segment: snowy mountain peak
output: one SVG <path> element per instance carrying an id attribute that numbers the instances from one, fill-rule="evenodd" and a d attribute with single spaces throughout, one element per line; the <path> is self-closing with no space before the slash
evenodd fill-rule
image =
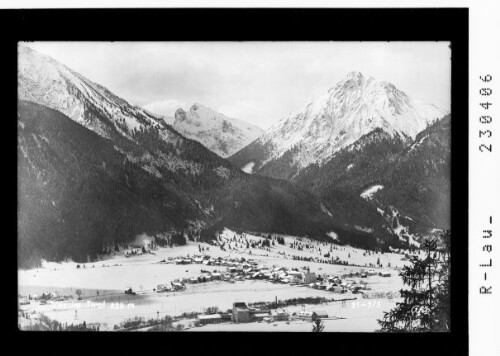
<path id="1" fill-rule="evenodd" d="M 175 111 L 174 117 L 176 121 L 182 121 L 186 119 L 186 112 L 181 108 L 180 108 Z"/>
<path id="2" fill-rule="evenodd" d="M 259 165 L 253 156 L 244 163 L 244 152 L 239 153 L 238 162 L 244 166 L 251 161 L 255 163 L 255 172 L 269 162 L 273 162 L 287 153 L 287 162 L 300 169 L 312 163 L 323 163 L 333 156 L 336 152 L 354 143 L 363 136 L 376 129 L 381 129 L 393 137 L 397 136 L 404 139 L 413 138 L 430 124 L 446 115 L 448 111 L 429 104 L 424 104 L 413 100 L 391 83 L 379 80 L 356 71 L 349 73 L 325 93 L 270 128 L 255 144 L 266 149 L 248 148 L 249 152 L 263 152 Z"/>
<path id="3" fill-rule="evenodd" d="M 373 80 L 373 77 L 365 77 L 361 72 L 357 71 L 352 71 L 348 73 L 344 79 L 344 82 L 350 81 L 351 82 L 360 85 L 365 82 L 371 80 Z"/>
<path id="4" fill-rule="evenodd" d="M 220 156 L 225 158 L 231 155 L 247 145 L 261 135 L 264 131 L 258 127 L 237 119 L 231 118 L 208 107 L 198 103 L 194 103 L 190 108 L 188 112 L 182 109 L 178 109 L 175 113 L 174 128 L 183 135 L 199 142 Z"/>
<path id="5" fill-rule="evenodd" d="M 104 87 L 88 79 L 54 59 L 23 45 L 18 45 L 18 98 L 40 104 L 54 109 L 66 115 L 75 121 L 104 137 L 109 138 L 112 132 L 118 132 L 123 135 L 130 137 L 131 132 L 145 126 L 164 128 L 165 124 L 161 117 L 150 113 L 143 109 L 130 104 L 125 100 L 115 95 Z"/>
<path id="6" fill-rule="evenodd" d="M 225 115 L 219 113 L 212 109 L 208 107 L 198 103 L 195 103 L 190 107 L 189 112 L 196 117 L 202 119 L 210 119 L 219 118 L 226 119 Z M 236 120 L 234 119 L 228 119 L 231 120 Z"/>
<path id="7" fill-rule="evenodd" d="M 357 71 L 350 71 L 346 76 L 347 79 L 352 80 L 359 80 L 365 77 L 363 75 L 361 72 Z"/>
<path id="8" fill-rule="evenodd" d="M 207 107 L 203 106 L 204 105 L 197 103 L 195 103 L 191 106 L 190 111 L 195 111 L 199 109 L 201 106 L 204 109 L 208 109 Z"/>

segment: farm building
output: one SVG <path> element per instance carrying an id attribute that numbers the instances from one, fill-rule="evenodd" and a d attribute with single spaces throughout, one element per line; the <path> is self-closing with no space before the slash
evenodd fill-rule
<path id="1" fill-rule="evenodd" d="M 283 279 L 287 278 L 287 274 L 285 273 L 280 273 L 278 276 L 279 279 Z"/>
<path id="2" fill-rule="evenodd" d="M 198 318 L 199 321 L 202 325 L 219 323 L 223 321 L 222 316 L 219 314 L 212 314 L 210 315 L 199 315 Z"/>
<path id="3" fill-rule="evenodd" d="M 345 293 L 346 291 L 346 289 L 340 286 L 332 286 L 329 290 L 335 293 Z"/>
<path id="4" fill-rule="evenodd" d="M 250 311 L 247 309 L 235 308 L 237 309 L 233 309 L 233 321 L 236 323 L 240 323 L 249 322 L 251 321 L 250 316 Z"/>
<path id="5" fill-rule="evenodd" d="M 271 312 L 271 317 L 273 321 L 287 321 L 289 318 L 289 314 L 284 310 L 278 311 L 274 310 L 272 311 Z"/>
<path id="6" fill-rule="evenodd" d="M 233 304 L 233 308 L 232 310 L 233 318 L 234 323 L 249 322 L 251 321 L 250 316 L 250 311 L 246 304 L 247 303 L 238 302 L 234 303 Z"/>
<path id="7" fill-rule="evenodd" d="M 316 282 L 317 278 L 315 274 L 310 272 L 309 270 L 299 271 L 295 271 L 291 270 L 293 271 L 287 271 L 288 277 L 289 278 L 291 283 L 300 283 L 309 284 L 315 282 Z"/>
<path id="8" fill-rule="evenodd" d="M 337 277 L 332 277 L 334 278 L 329 279 L 330 282 L 336 285 L 340 285 L 342 283 L 341 279 Z"/>
<path id="9" fill-rule="evenodd" d="M 295 277 L 303 279 L 302 278 L 303 273 L 298 271 L 295 271 L 291 270 L 293 271 L 288 271 L 287 274 L 288 274 L 290 278 Z"/>
<path id="10" fill-rule="evenodd" d="M 300 311 L 297 316 L 298 316 L 298 318 L 306 320 L 312 320 L 313 314 L 313 312 L 309 311 Z"/>
<path id="11" fill-rule="evenodd" d="M 265 313 L 261 312 L 263 313 L 258 313 L 252 314 L 252 320 L 255 321 L 260 321 L 264 319 L 265 318 L 269 317 L 269 313 Z"/>
<path id="12" fill-rule="evenodd" d="M 183 284 L 179 282 L 172 282 L 171 284 L 173 289 L 176 290 L 180 290 L 185 288 Z"/>
<path id="13" fill-rule="evenodd" d="M 222 321 L 231 321 L 232 317 L 232 314 L 228 313 L 218 313 L 221 315 Z"/>
<path id="14" fill-rule="evenodd" d="M 167 292 L 167 291 L 171 289 L 166 285 L 162 284 L 159 284 L 156 289 L 157 293 Z"/>

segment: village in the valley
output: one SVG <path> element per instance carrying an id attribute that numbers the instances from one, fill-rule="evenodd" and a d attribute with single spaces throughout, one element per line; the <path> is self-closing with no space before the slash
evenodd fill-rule
<path id="1" fill-rule="evenodd" d="M 17 252 L 17 328 L 23 331 L 190 332 L 308 332 L 377 333 L 450 331 L 451 211 L 451 116 L 450 104 L 451 42 L 304 41 L 120 42 L 21 41 L 17 43 L 17 173 L 18 177 Z"/>
<path id="2" fill-rule="evenodd" d="M 226 229 L 209 243 L 188 240 L 184 246 L 160 246 L 157 238 L 143 235 L 131 245 L 110 253 L 108 258 L 98 262 L 80 263 L 71 262 L 55 263 L 47 262 L 40 268 L 19 271 L 19 327 L 28 329 L 35 323 L 55 323 L 66 330 L 84 330 L 189 331 L 310 331 L 313 320 L 321 319 L 327 331 L 353 331 L 366 332 L 378 330 L 378 320 L 400 300 L 399 292 L 403 286 L 399 272 L 417 250 L 372 251 L 335 244 L 334 240 L 321 242 L 308 239 L 281 235 L 240 233 Z"/>

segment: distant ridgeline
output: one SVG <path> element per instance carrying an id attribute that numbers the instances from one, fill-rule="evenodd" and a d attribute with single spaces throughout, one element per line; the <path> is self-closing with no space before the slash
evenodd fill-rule
<path id="1" fill-rule="evenodd" d="M 359 194 L 373 185 L 380 185 L 384 188 L 377 191 L 369 201 L 383 212 L 384 218 L 389 218 L 394 207 L 399 211 L 401 217 L 412 233 L 423 233 L 434 228 L 446 229 L 450 227 L 450 201 L 451 117 L 447 115 L 418 134 L 414 140 L 404 141 L 398 138 L 392 138 L 381 130 L 375 130 L 364 136 L 351 147 L 341 150 L 323 165 L 314 164 L 307 167 L 291 180 L 300 186 L 305 187 L 334 205 L 339 194 Z"/>
<path id="2" fill-rule="evenodd" d="M 200 220 L 206 224 L 201 233 L 202 239 L 209 240 L 225 227 L 242 230 L 284 233 L 321 239 L 326 239 L 325 232 L 334 231 L 346 242 L 373 249 L 386 240 L 397 247 L 399 241 L 381 229 L 368 233 L 349 227 L 349 223 L 361 226 L 381 226 L 386 222 L 368 202 L 360 198 L 358 187 L 366 186 L 366 182 L 347 177 L 337 177 L 333 174 L 320 175 L 308 170 L 298 179 L 296 185 L 285 181 L 239 173 L 229 181 L 211 190 L 201 190 L 190 196 L 180 190 L 180 184 L 168 184 L 129 160 L 126 155 L 115 149 L 112 142 L 86 129 L 55 110 L 37 104 L 20 101 L 19 106 L 19 136 L 18 159 L 19 195 L 19 254 L 21 266 L 34 266 L 43 258 L 57 261 L 69 256 L 78 261 L 96 258 L 105 248 L 130 241 L 143 232 L 150 234 L 175 229 L 190 229 L 189 221 Z M 413 169 L 433 181 L 428 167 L 436 167 L 422 159 L 414 161 L 402 160 L 390 170 L 382 169 L 388 182 L 400 171 L 409 172 Z M 311 192 L 296 186 L 309 185 L 311 191 L 321 195 L 329 211 L 325 214 Z M 449 119 L 426 130 L 430 132 L 449 129 Z M 330 182 L 325 176 L 336 179 L 339 191 L 332 189 L 328 195 L 321 190 L 328 190 Z M 199 210 L 195 199 L 214 209 L 208 213 Z M 427 148 L 419 154 L 434 160 L 436 156 Z M 429 216 L 439 216 L 432 208 L 440 210 L 430 201 Z M 417 181 L 418 176 L 407 173 L 406 179 Z M 414 152 L 408 148 L 403 150 L 405 158 Z M 382 166 L 375 164 L 370 169 L 376 172 Z M 326 166 L 335 172 L 334 162 Z M 391 199 L 390 195 L 383 195 L 377 199 Z M 396 195 L 404 202 L 405 194 Z M 413 162 L 419 162 L 420 166 L 412 167 Z"/>
<path id="3" fill-rule="evenodd" d="M 335 232 L 337 243 L 372 249 L 408 246 L 411 235 L 414 240 L 431 229 L 449 228 L 449 201 L 450 117 L 427 122 L 423 129 L 409 136 L 376 127 L 360 136 L 352 143 L 322 156 L 323 160 L 300 164 L 303 145 L 298 144 L 266 166 L 256 159 L 269 154 L 276 147 L 272 140 L 259 145 L 260 138 L 225 160 L 200 143 L 185 137 L 159 117 L 129 103 L 51 58 L 20 46 L 18 122 L 18 246 L 19 268 L 38 266 L 41 259 L 59 261 L 69 257 L 78 262 L 96 259 L 117 245 L 133 242 L 137 235 L 184 231 L 205 241 L 211 240 L 225 227 L 240 231 L 289 234 L 327 240 L 330 232 Z M 250 174 L 240 171 L 254 159 Z M 352 87 L 346 81 L 341 88 L 347 90 Z"/>
<path id="4" fill-rule="evenodd" d="M 89 130 L 57 111 L 38 104 L 20 100 L 18 107 L 18 241 L 19 263 L 22 267 L 37 265 L 43 259 L 58 261 L 70 257 L 79 262 L 95 259 L 107 249 L 112 249 L 115 245 L 131 242 L 141 233 L 153 234 L 174 230 L 194 231 L 197 221 L 203 225 L 200 236 L 204 240 L 212 240 L 217 232 L 226 227 L 241 231 L 245 230 L 281 233 L 327 240 L 326 232 L 335 231 L 347 242 L 360 240 L 358 245 L 375 248 L 378 243 L 368 234 L 349 227 L 344 221 L 362 221 L 369 204 L 357 196 L 340 201 L 362 207 L 354 214 L 344 209 L 333 210 L 335 218 L 324 212 L 318 199 L 311 193 L 289 182 L 265 177 L 248 175 L 229 166 L 232 175 L 208 190 L 203 183 L 191 185 L 184 191 L 187 185 L 181 178 L 165 180 L 149 172 L 133 160 L 134 156 L 123 153 L 110 141 Z"/>
<path id="5" fill-rule="evenodd" d="M 390 83 L 365 76 L 358 72 L 352 72 L 321 96 L 287 118 L 274 125 L 259 138 L 228 158 L 232 163 L 257 175 L 285 179 L 310 192 L 323 201 L 325 207 L 336 221 L 344 223 L 345 227 L 367 232 L 367 236 L 362 237 L 358 235 L 340 239 L 360 247 L 368 239 L 375 239 L 380 243 L 391 240 L 388 233 L 404 244 L 413 243 L 416 247 L 422 236 L 436 229 L 448 229 L 450 225 L 450 196 L 451 118 L 448 112 L 432 104 L 422 103 L 413 100 Z"/>
<path id="6" fill-rule="evenodd" d="M 322 213 L 312 194 L 301 191 L 288 182 L 244 174 L 230 167 L 231 175 L 220 184 L 212 175 L 199 175 L 198 180 L 212 179 L 212 189 L 205 189 L 205 183 L 193 184 L 183 191 L 189 180 L 183 182 L 182 178 L 167 180 L 150 173 L 108 140 L 85 128 L 57 111 L 38 104 L 20 101 L 18 107 L 18 197 L 19 201 L 18 220 L 19 266 L 34 266 L 42 259 L 59 261 L 68 256 L 79 262 L 97 258 L 105 249 L 134 240 L 141 233 L 153 234 L 174 229 L 189 231 L 192 227 L 192 222 L 199 221 L 209 230 L 216 226 L 316 236 L 320 237 L 334 226 L 326 214 Z M 215 238 L 203 231 L 202 236 L 207 239 Z M 209 168 L 210 161 L 205 161 L 205 169 Z M 213 210 L 200 209 L 200 204 Z"/>
<path id="7" fill-rule="evenodd" d="M 20 266 L 36 265 L 41 258 L 58 261 L 69 256 L 78 261 L 86 261 L 88 256 L 93 259 L 106 247 L 133 240 L 137 234 L 166 230 L 172 227 L 185 228 L 187 220 L 196 218 L 198 213 L 183 192 L 166 187 L 161 180 L 130 161 L 126 155 L 115 149 L 112 141 L 103 138 L 73 121 L 58 111 L 37 104 L 21 101 L 18 106 L 18 197 L 19 201 L 18 222 L 18 248 Z"/>

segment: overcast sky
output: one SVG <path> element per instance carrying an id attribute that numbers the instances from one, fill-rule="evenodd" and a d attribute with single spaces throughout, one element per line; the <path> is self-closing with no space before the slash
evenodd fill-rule
<path id="1" fill-rule="evenodd" d="M 142 42 L 39 42 L 28 44 L 31 48 L 55 58 L 93 81 L 103 85 L 116 94 L 133 104 L 139 105 L 159 114 L 171 116 L 178 107 L 188 108 L 195 102 L 205 105 L 228 116 L 237 118 L 256 124 L 264 129 L 302 107 L 318 96 L 324 93 L 351 71 L 359 71 L 364 74 L 390 82 L 414 99 L 435 104 L 450 110 L 451 75 L 451 53 L 448 42 Z"/>

